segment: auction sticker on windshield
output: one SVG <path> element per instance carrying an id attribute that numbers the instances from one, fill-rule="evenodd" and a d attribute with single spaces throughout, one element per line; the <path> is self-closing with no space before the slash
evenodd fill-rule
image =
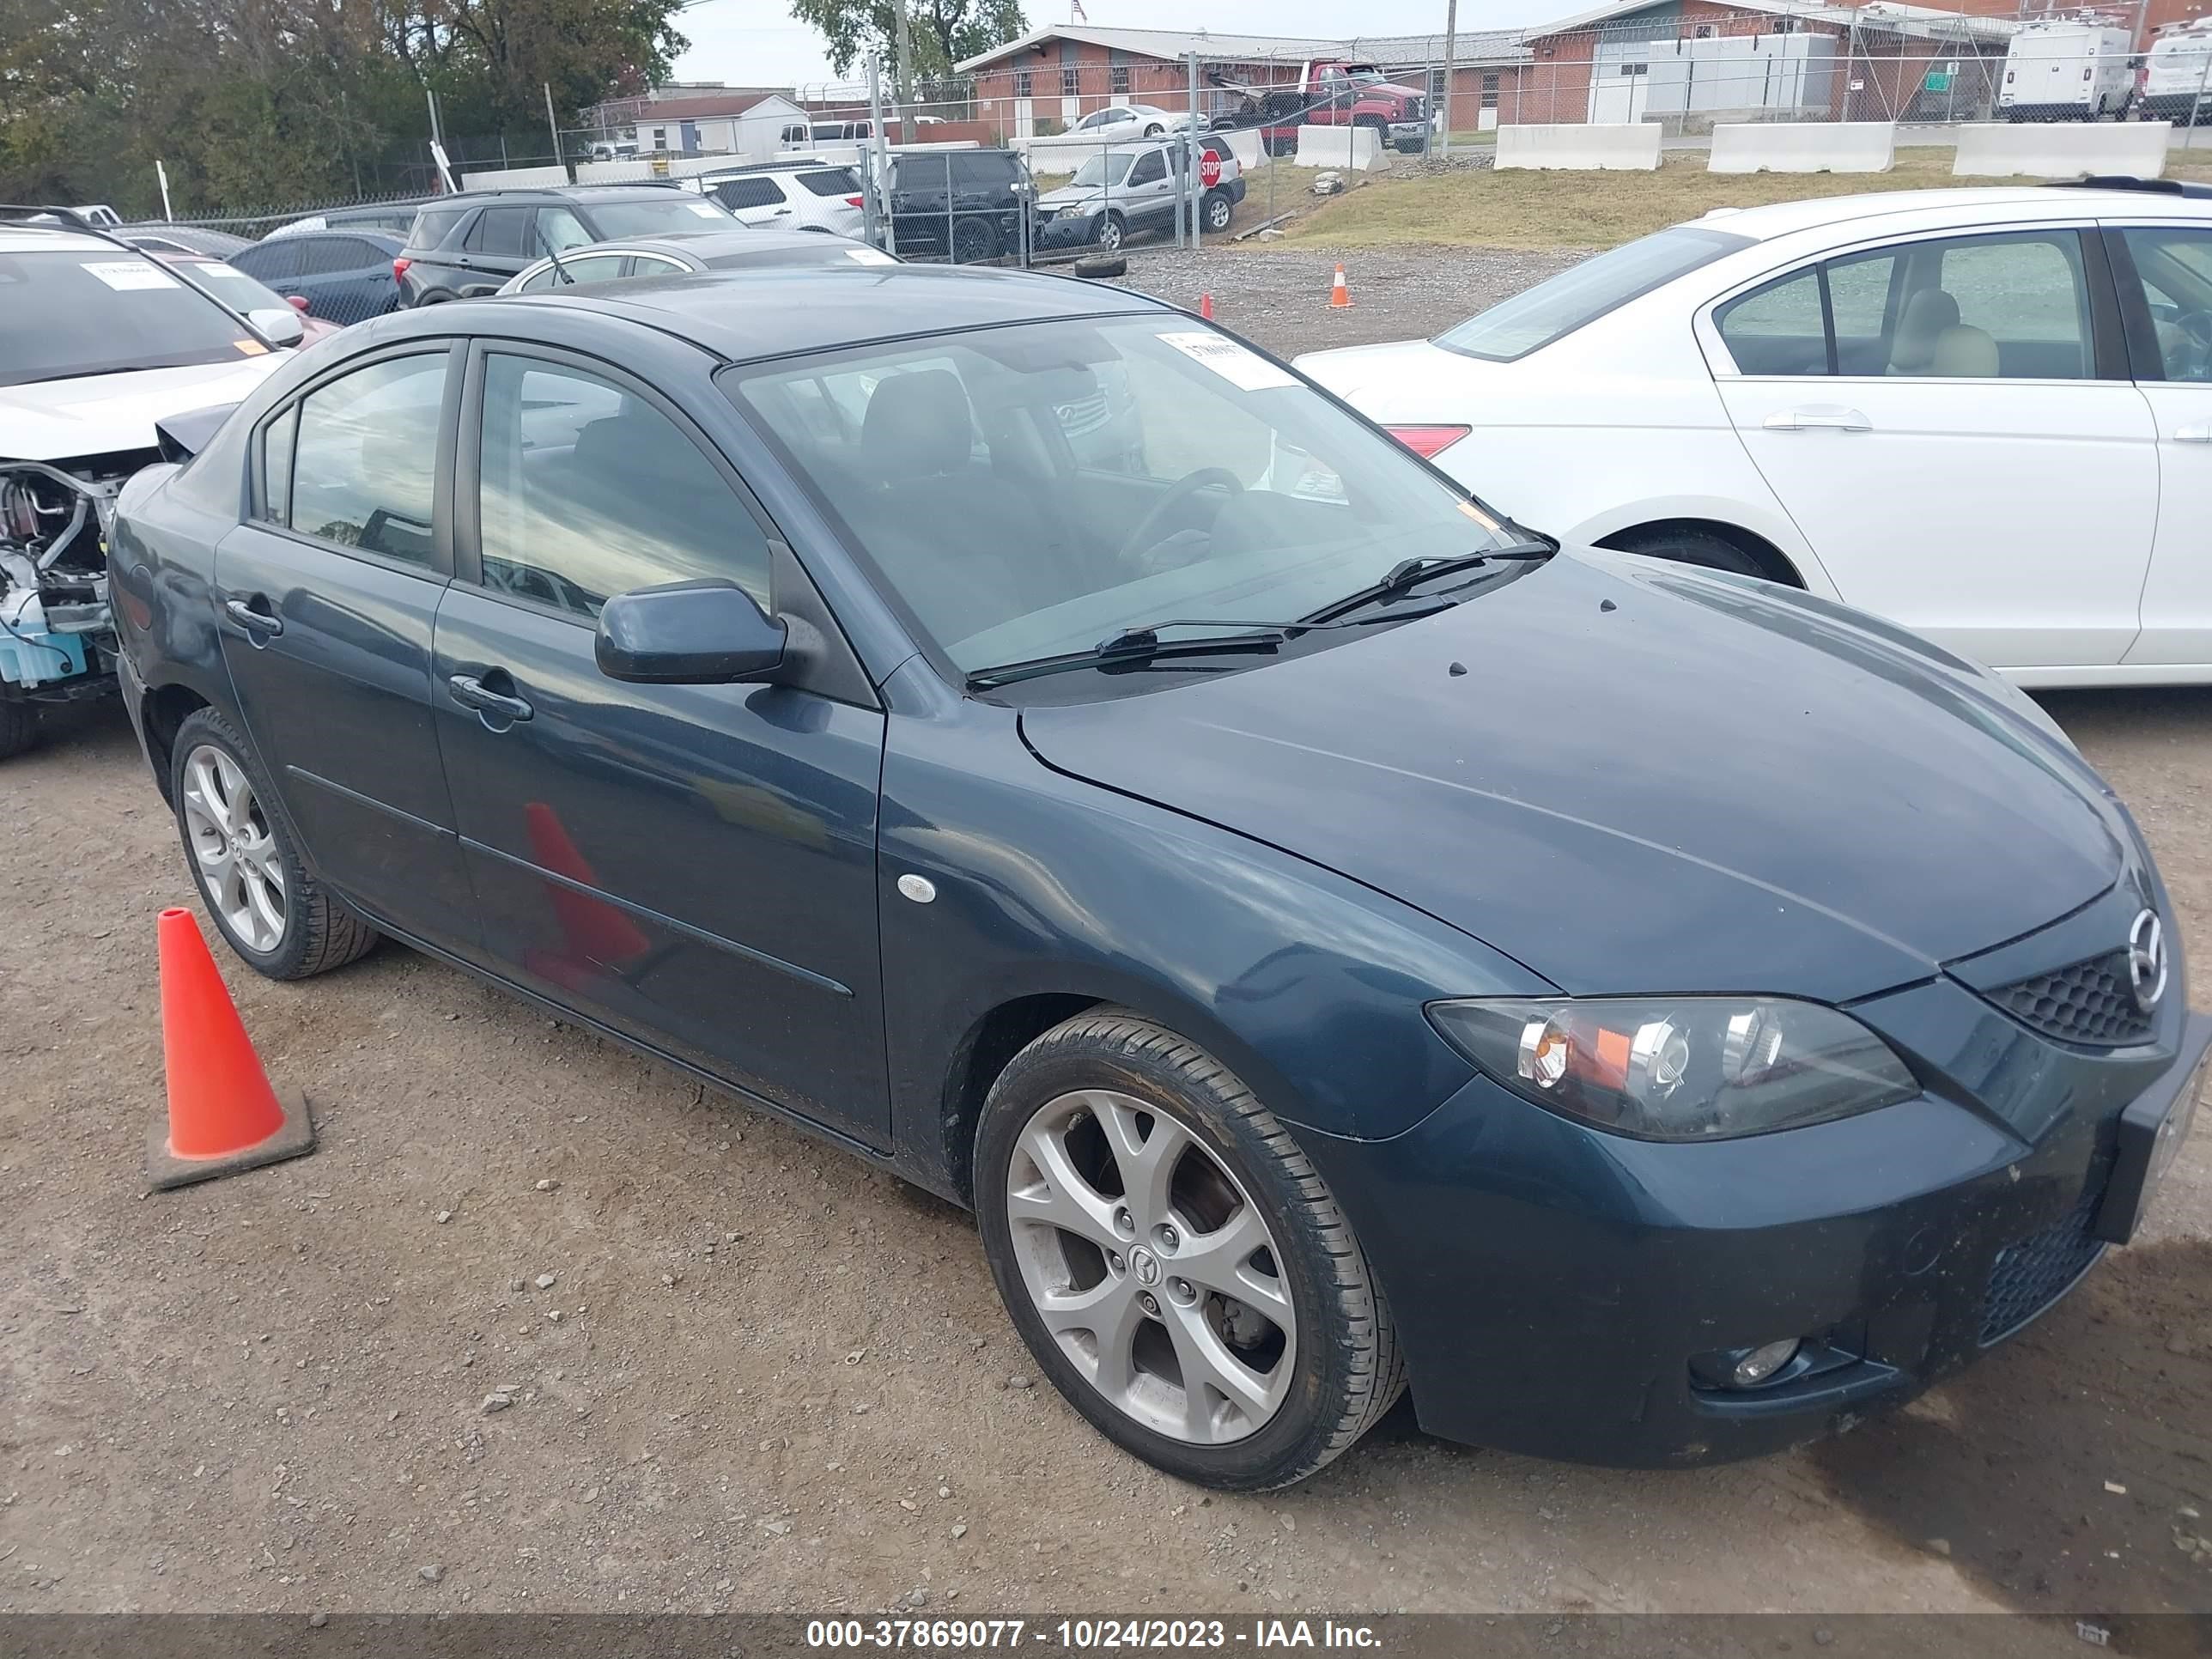
<path id="1" fill-rule="evenodd" d="M 83 269 L 112 289 L 120 291 L 164 289 L 178 286 L 174 280 L 151 263 L 137 260 L 83 262 Z"/>
<path id="2" fill-rule="evenodd" d="M 1249 391 L 1297 385 L 1293 375 L 1234 341 L 1207 331 L 1164 332 L 1157 337 L 1164 343 L 1224 378 L 1241 389 Z"/>

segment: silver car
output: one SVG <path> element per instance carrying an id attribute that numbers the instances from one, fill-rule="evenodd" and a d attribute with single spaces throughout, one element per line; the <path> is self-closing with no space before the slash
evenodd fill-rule
<path id="1" fill-rule="evenodd" d="M 1064 241 L 1091 242 L 1117 249 L 1130 234 L 1171 229 L 1182 190 L 1183 153 L 1181 142 L 1160 142 L 1103 151 L 1085 160 L 1068 184 L 1040 196 L 1036 207 L 1041 241 L 1048 246 Z M 1201 191 L 1200 222 L 1206 234 L 1225 233 L 1246 188 L 1240 166 L 1224 138 L 1206 135 L 1198 138 L 1205 158 L 1200 161 L 1197 187 Z"/>

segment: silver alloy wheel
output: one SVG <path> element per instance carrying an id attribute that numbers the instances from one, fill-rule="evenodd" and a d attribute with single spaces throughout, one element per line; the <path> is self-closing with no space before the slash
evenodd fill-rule
<path id="1" fill-rule="evenodd" d="M 274 951 L 283 939 L 288 917 L 283 862 L 266 817 L 244 772 L 231 756 L 212 744 L 201 744 L 187 755 L 183 769 L 183 812 L 195 862 L 208 900 L 235 938 L 258 954 Z"/>
<path id="2" fill-rule="evenodd" d="M 1109 252 L 1118 251 L 1122 243 L 1123 234 L 1121 223 L 1109 214 L 1103 220 L 1098 234 L 1098 244 Z"/>
<path id="3" fill-rule="evenodd" d="M 1104 1398 L 1143 1425 L 1182 1442 L 1214 1445 L 1246 1438 L 1273 1419 L 1285 1400 L 1297 1363 L 1296 1314 L 1270 1228 L 1236 1176 L 1184 1126 L 1149 1103 L 1113 1091 L 1082 1090 L 1056 1097 L 1034 1113 L 1018 1139 L 1008 1173 L 1006 1209 L 1014 1252 L 1034 1307 L 1061 1350 Z"/>

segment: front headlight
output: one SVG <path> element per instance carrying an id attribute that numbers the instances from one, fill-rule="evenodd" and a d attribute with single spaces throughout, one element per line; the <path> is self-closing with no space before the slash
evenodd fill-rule
<path id="1" fill-rule="evenodd" d="M 1431 1003 L 1425 1012 L 1441 1035 L 1492 1078 L 1535 1103 L 1614 1133 L 1659 1140 L 1695 1140 L 1752 1134 L 1835 1119 L 1895 1103 L 1919 1092 L 1911 1074 L 1881 1038 L 1843 1012 L 1811 1002 L 1753 996 L 1571 1000 L 1472 1000 Z"/>

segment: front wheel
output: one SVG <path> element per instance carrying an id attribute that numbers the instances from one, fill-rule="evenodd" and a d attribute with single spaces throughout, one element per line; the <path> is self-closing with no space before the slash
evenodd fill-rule
<path id="1" fill-rule="evenodd" d="M 1146 125 L 1144 129 L 1142 136 L 1147 138 L 1156 137 L 1163 135 L 1164 129 L 1160 124 L 1154 123 Z"/>
<path id="2" fill-rule="evenodd" d="M 1402 1392 L 1403 1373 L 1389 1311 L 1352 1231 L 1311 1164 L 1279 1123 L 1235 1076 L 1175 1032 L 1127 1012 L 1101 1009 L 1066 1022 L 1024 1048 L 993 1085 L 977 1134 L 975 1198 L 985 1249 L 1003 1300 L 1036 1362 L 1074 1407 L 1120 1446 L 1176 1477 L 1224 1490 L 1266 1491 L 1303 1480 L 1351 1447 Z"/>
<path id="3" fill-rule="evenodd" d="M 0 697 L 0 759 L 6 759 L 28 750 L 35 742 L 40 730 L 40 712 L 35 704 L 12 697 Z"/>
<path id="4" fill-rule="evenodd" d="M 1127 233 L 1126 223 L 1119 213 L 1109 212 L 1097 231 L 1097 240 L 1099 246 L 1110 252 L 1119 252 L 1123 246 Z"/>
<path id="5" fill-rule="evenodd" d="M 354 961 L 372 947 L 379 937 L 371 927 L 342 905 L 307 869 L 274 803 L 265 775 L 237 733 L 214 711 L 202 708 L 181 724 L 172 748 L 171 796 L 180 837 L 203 902 L 230 946 L 254 969 L 275 980 L 307 977 Z"/>

